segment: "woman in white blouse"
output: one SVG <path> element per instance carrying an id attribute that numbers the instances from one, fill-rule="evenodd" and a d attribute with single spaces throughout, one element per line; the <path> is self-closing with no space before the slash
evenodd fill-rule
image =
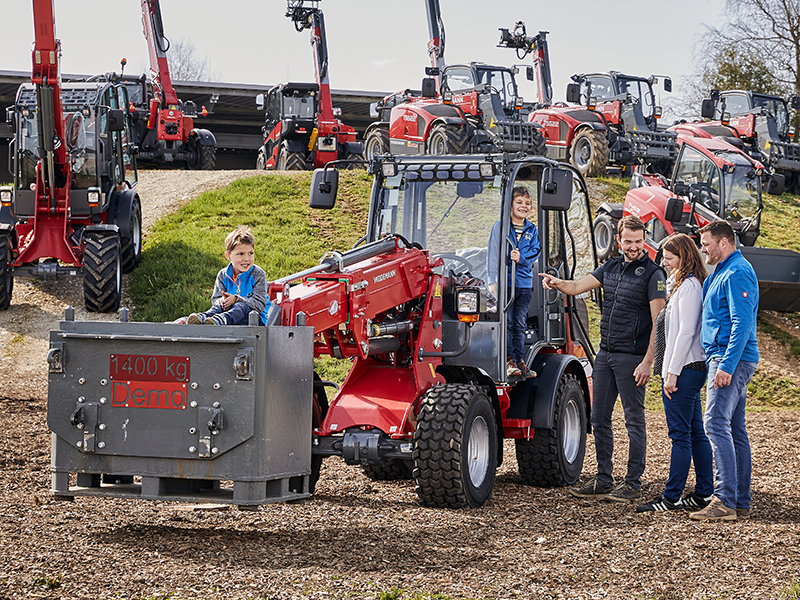
<path id="1" fill-rule="evenodd" d="M 673 234 L 665 240 L 662 246 L 664 264 L 669 272 L 667 303 L 656 321 L 656 357 L 653 371 L 662 375 L 662 396 L 669 436 L 672 441 L 669 477 L 663 493 L 653 500 L 636 508 L 638 512 L 705 508 L 713 496 L 713 467 L 711 446 L 704 432 L 700 392 L 706 380 L 705 355 L 701 345 L 702 284 L 706 276 L 705 266 L 700 253 L 692 239 L 684 234 Z M 694 491 L 681 498 L 693 459 L 696 481 Z"/>

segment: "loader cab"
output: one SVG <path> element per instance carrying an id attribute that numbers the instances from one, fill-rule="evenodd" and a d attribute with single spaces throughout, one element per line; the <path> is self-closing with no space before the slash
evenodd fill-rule
<path id="1" fill-rule="evenodd" d="M 526 351 L 529 361 L 544 348 L 564 348 L 568 342 L 566 298 L 555 293 L 545 293 L 539 282 L 539 273 L 554 272 L 566 277 L 579 277 L 591 272 L 595 264 L 590 228 L 588 196 L 571 170 L 563 169 L 544 159 L 527 159 L 510 162 L 496 154 L 492 157 L 468 157 L 455 164 L 450 157 L 391 161 L 397 165 L 397 173 L 378 177 L 371 207 L 367 239 L 372 242 L 388 234 L 400 234 L 410 243 L 416 243 L 443 261 L 450 283 L 444 294 L 445 315 L 442 332 L 443 349 L 452 351 L 464 344 L 466 328 L 459 322 L 454 306 L 454 290 L 460 286 L 478 287 L 486 299 L 481 308 L 478 321 L 471 325 L 469 347 L 462 355 L 445 359 L 446 365 L 480 367 L 496 381 L 505 381 L 507 321 L 513 291 L 507 285 L 511 277 L 506 258 L 516 242 L 510 223 L 512 192 L 515 187 L 526 187 L 533 201 L 533 209 L 526 219 L 537 227 L 541 252 L 535 260 L 531 285 L 533 295 L 527 320 Z"/>
<path id="2" fill-rule="evenodd" d="M 734 117 L 748 114 L 752 112 L 758 112 L 773 117 L 779 137 L 783 140 L 787 140 L 790 125 L 788 104 L 782 97 L 739 90 L 720 92 L 714 111 L 714 119 L 720 121 L 724 112 Z"/>
<path id="3" fill-rule="evenodd" d="M 508 116 L 513 114 L 518 95 L 518 90 L 513 70 L 507 68 L 491 66 L 483 63 L 471 63 L 467 65 L 452 65 L 445 68 L 442 77 L 442 87 L 455 95 L 465 95 L 477 91 L 484 91 L 496 94 L 504 112 Z"/>
<path id="4" fill-rule="evenodd" d="M 574 76 L 580 84 L 580 104 L 585 105 L 589 102 L 590 98 L 594 98 L 599 105 L 620 100 L 624 104 L 634 107 L 635 112 L 640 113 L 648 129 L 655 130 L 656 124 L 656 115 L 660 116 L 660 109 L 657 110 L 655 94 L 649 79 L 625 75 L 612 71 L 608 73 L 600 73 Z"/>

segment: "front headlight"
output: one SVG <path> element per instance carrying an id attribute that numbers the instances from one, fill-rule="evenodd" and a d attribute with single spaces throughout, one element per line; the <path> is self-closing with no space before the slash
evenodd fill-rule
<path id="1" fill-rule="evenodd" d="M 456 304 L 456 311 L 459 321 L 464 322 L 477 322 L 481 312 L 485 312 L 485 295 L 480 288 L 457 288 L 455 296 Z"/>

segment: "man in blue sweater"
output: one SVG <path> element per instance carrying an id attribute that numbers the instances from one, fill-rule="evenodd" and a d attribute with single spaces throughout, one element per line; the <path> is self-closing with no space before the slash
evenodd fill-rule
<path id="1" fill-rule="evenodd" d="M 714 497 L 706 508 L 690 514 L 692 520 L 733 520 L 750 515 L 752 462 L 750 446 L 745 423 L 745 412 L 747 385 L 755 372 L 759 358 L 756 334 L 756 322 L 759 298 L 758 281 L 753 268 L 736 248 L 734 231 L 726 221 L 714 221 L 700 230 L 702 250 L 709 265 L 715 266 L 715 270 L 706 280 L 703 287 L 702 342 L 708 365 L 708 374 L 704 420 L 705 430 L 711 443 L 715 466 L 715 484 Z"/>

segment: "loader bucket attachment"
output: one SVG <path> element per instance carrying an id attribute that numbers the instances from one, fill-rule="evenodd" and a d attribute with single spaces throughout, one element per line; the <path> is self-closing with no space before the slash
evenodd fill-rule
<path id="1" fill-rule="evenodd" d="M 743 256 L 752 264 L 757 276 L 759 285 L 759 308 L 763 310 L 773 310 L 781 312 L 793 312 L 800 311 L 800 253 L 786 249 L 777 249 L 758 247 L 740 247 Z"/>

